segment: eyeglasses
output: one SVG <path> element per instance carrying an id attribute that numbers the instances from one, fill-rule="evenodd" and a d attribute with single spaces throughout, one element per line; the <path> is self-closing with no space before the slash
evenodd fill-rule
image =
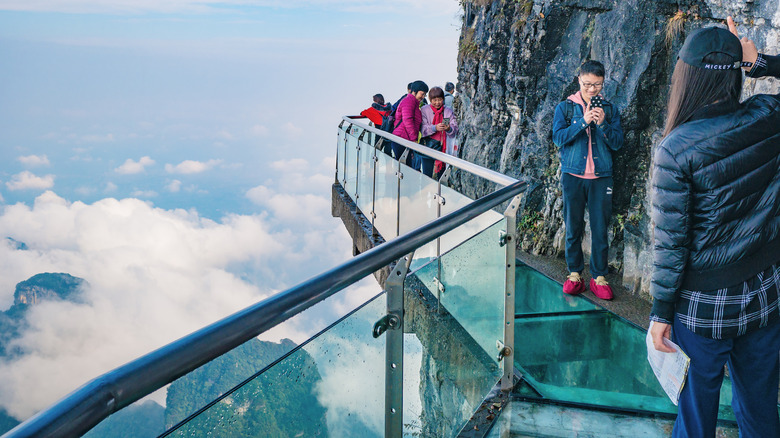
<path id="1" fill-rule="evenodd" d="M 597 89 L 598 89 L 602 88 L 603 84 L 604 83 L 590 83 L 582 82 L 583 81 L 580 82 L 583 88 L 588 89 L 592 88 Z"/>

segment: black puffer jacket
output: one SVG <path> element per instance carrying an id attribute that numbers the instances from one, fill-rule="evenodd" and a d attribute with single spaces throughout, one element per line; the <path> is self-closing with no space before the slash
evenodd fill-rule
<path id="1" fill-rule="evenodd" d="M 757 95 L 738 105 L 716 104 L 703 108 L 689 121 L 678 127 L 658 145 L 655 155 L 653 182 L 653 219 L 655 223 L 655 251 L 651 293 L 655 299 L 652 313 L 669 320 L 674 316 L 674 304 L 681 288 L 689 290 L 714 290 L 739 284 L 780 259 L 780 96 Z"/>

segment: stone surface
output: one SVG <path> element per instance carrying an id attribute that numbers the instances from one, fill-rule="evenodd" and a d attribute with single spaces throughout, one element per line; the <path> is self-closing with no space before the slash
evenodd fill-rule
<path id="1" fill-rule="evenodd" d="M 610 238 L 610 268 L 620 276 L 628 291 L 647 298 L 652 260 L 652 230 L 648 210 L 650 206 L 649 183 L 653 147 L 661 139 L 668 89 L 676 55 L 686 35 L 695 29 L 720 23 L 730 14 L 734 17 L 743 35 L 755 40 L 761 51 L 771 54 L 780 52 L 780 2 L 770 0 L 464 0 L 463 5 L 463 23 L 459 51 L 459 115 L 462 158 L 515 177 L 533 177 L 536 182 L 525 197 L 518 220 L 520 248 L 534 255 L 561 256 L 563 251 L 562 207 L 558 151 L 551 139 L 551 126 L 555 106 L 578 88 L 575 79 L 577 67 L 588 58 L 604 62 L 606 69 L 604 96 L 619 107 L 625 136 L 624 148 L 614 156 L 614 202 Z M 457 171 L 452 179 L 463 193 L 476 198 L 494 190 L 494 184 Z M 779 92 L 778 81 L 747 79 L 744 96 L 759 92 Z"/>

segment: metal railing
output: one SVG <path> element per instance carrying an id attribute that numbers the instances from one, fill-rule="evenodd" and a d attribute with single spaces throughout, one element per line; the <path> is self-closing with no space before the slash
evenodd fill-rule
<path id="1" fill-rule="evenodd" d="M 297 314 L 335 294 L 346 287 L 408 254 L 489 210 L 514 198 L 526 189 L 526 184 L 485 169 L 481 172 L 492 181 L 507 183 L 506 187 L 483 197 L 465 207 L 424 225 L 385 244 L 376 247 L 331 270 L 236 313 L 94 379 L 45 410 L 38 413 L 5 434 L 2 438 L 78 436 L 85 433 L 110 415 L 261 334 Z M 457 167 L 475 169 L 465 161 L 433 151 L 421 151 Z M 378 134 L 388 136 L 402 145 L 417 150 L 420 146 L 380 131 Z M 366 125 L 365 130 L 379 131 Z"/>
<path id="2" fill-rule="evenodd" d="M 473 222 L 469 230 L 460 230 L 442 238 L 437 238 L 435 248 L 422 248 L 408 258 L 405 268 L 399 264 L 386 282 L 388 315 L 396 315 L 397 324 L 403 327 L 403 281 L 393 281 L 406 275 L 415 259 L 435 259 L 436 273 L 429 288 L 436 298 L 439 311 L 446 309 L 489 356 L 495 358 L 501 368 L 501 388 L 508 391 L 514 384 L 515 242 L 517 213 L 520 206 L 519 195 L 513 198 L 501 215 L 495 212 Z M 370 219 L 374 233 L 388 240 L 403 233 L 402 225 L 408 227 L 416 223 L 442 217 L 445 201 L 449 210 L 454 205 L 474 200 L 443 186 L 452 168 L 483 178 L 502 187 L 518 182 L 513 178 L 394 135 L 363 122 L 361 118 L 345 116 L 339 126 L 336 178 L 361 212 Z M 489 317 L 502 322 L 497 331 L 489 330 L 489 336 L 467 310 L 461 309 L 456 299 L 445 296 L 448 280 L 443 277 L 442 256 L 479 232 L 495 224 L 497 220 L 503 220 L 505 227 L 501 236 L 496 237 L 504 249 L 502 259 L 504 271 L 499 274 L 504 284 L 481 293 L 490 303 L 500 302 L 503 307 L 500 312 Z M 402 387 L 403 377 L 403 330 L 388 331 L 387 338 L 385 424 L 385 437 L 401 437 L 403 420 L 399 414 L 403 401 Z M 440 179 L 432 179 L 415 172 L 413 182 L 407 181 L 413 169 L 404 165 L 409 150 L 443 162 L 449 166 Z M 390 141 L 406 148 L 400 157 L 391 158 L 383 149 L 384 143 Z M 410 196 L 409 188 L 419 189 L 415 196 Z M 381 184 L 385 184 L 381 194 L 376 190 Z M 463 285 L 454 283 L 455 290 Z M 435 213 L 429 209 L 435 203 Z M 449 305 L 444 305 L 444 300 L 450 301 Z M 396 204 L 391 208 L 387 208 L 388 204 Z"/>
<path id="3" fill-rule="evenodd" d="M 358 121 L 359 117 L 345 116 L 342 119 L 347 122 L 414 151 L 425 155 L 495 183 L 505 187 L 518 181 L 519 180 L 476 164 L 442 152 L 437 151 L 422 145 L 400 137 L 364 123 Z"/>

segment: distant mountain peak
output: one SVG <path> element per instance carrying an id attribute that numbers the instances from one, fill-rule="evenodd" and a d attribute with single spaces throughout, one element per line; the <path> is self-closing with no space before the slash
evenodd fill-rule
<path id="1" fill-rule="evenodd" d="M 41 273 L 33 276 L 28 279 L 17 284 L 14 294 L 14 306 L 31 306 L 47 300 L 69 300 L 73 301 L 78 295 L 84 285 L 88 284 L 85 280 L 66 273 Z"/>

